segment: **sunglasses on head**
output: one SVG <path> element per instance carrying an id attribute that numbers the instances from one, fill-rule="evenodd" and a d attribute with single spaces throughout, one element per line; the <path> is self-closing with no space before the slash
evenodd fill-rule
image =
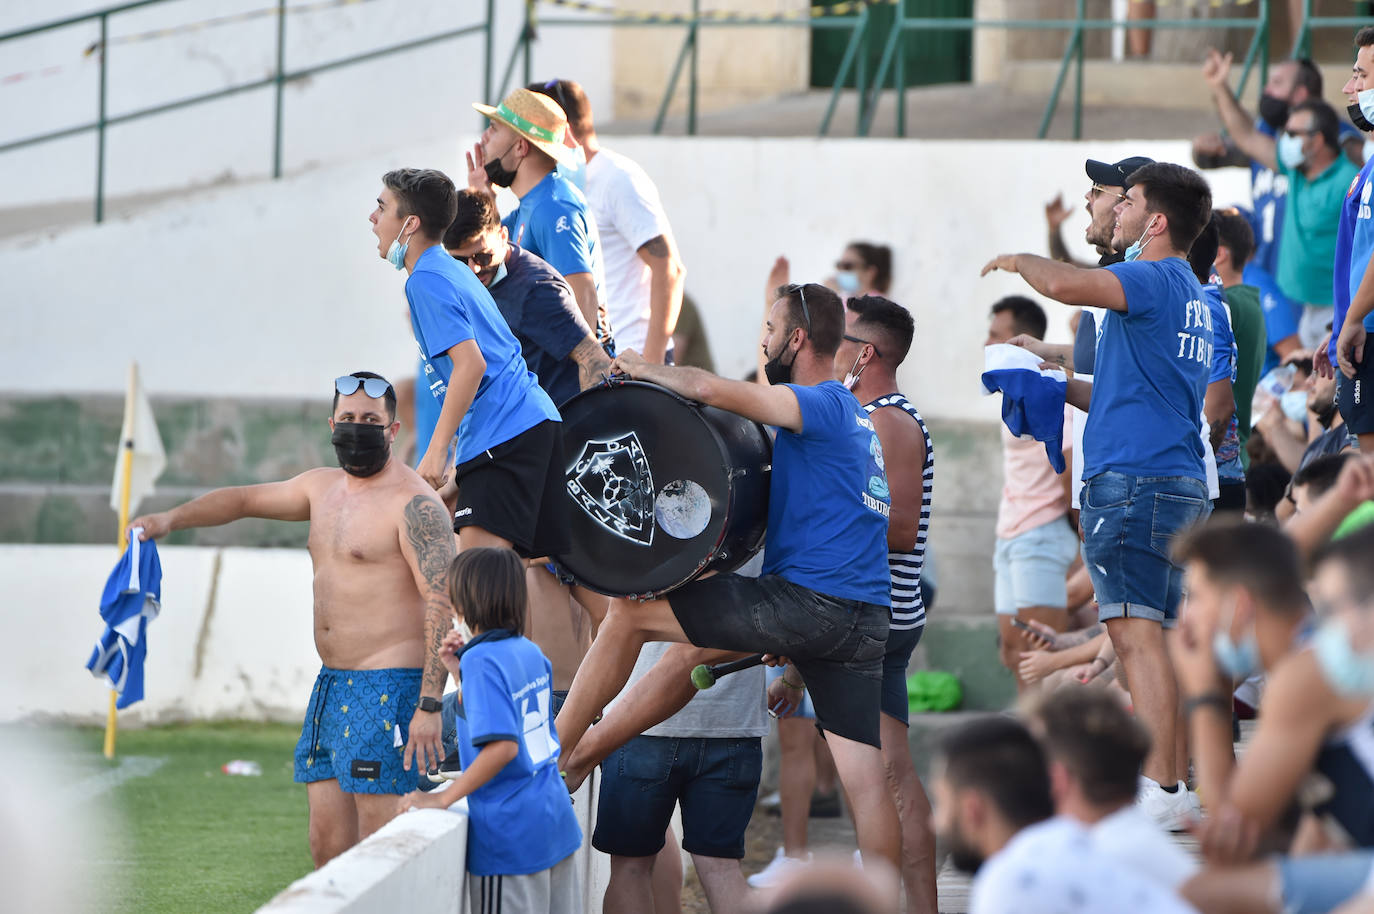
<path id="1" fill-rule="evenodd" d="M 374 399 L 381 398 L 391 389 L 391 385 L 386 380 L 379 378 L 360 378 L 350 375 L 340 377 L 335 379 L 336 390 L 340 395 L 347 396 L 353 394 L 361 387 L 367 396 Z"/>
<path id="2" fill-rule="evenodd" d="M 784 291 L 789 295 L 795 293 L 799 295 L 806 332 L 810 333 L 811 328 L 811 320 L 805 296 L 804 284 L 793 283 L 788 285 Z"/>

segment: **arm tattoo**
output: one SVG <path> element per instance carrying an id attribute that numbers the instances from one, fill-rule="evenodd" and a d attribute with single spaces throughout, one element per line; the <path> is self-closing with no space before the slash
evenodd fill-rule
<path id="1" fill-rule="evenodd" d="M 1079 631 L 1058 634 L 1056 638 L 1057 649 L 1061 650 L 1079 645 L 1091 640 L 1101 634 L 1105 629 L 1103 624 L 1099 622 Z"/>
<path id="2" fill-rule="evenodd" d="M 639 250 L 645 252 L 649 255 L 655 257 L 669 257 L 670 249 L 665 236 L 659 235 L 651 239 L 640 246 Z"/>
<path id="3" fill-rule="evenodd" d="M 439 656 L 440 646 L 451 624 L 453 612 L 448 596 L 448 571 L 457 552 L 450 523 L 442 506 L 431 496 L 417 495 L 407 504 L 404 514 L 407 540 L 415 554 L 416 568 L 424 582 L 426 658 L 421 689 L 433 687 L 441 692 L 448 674 Z"/>
<path id="4" fill-rule="evenodd" d="M 569 357 L 579 365 L 579 378 L 580 388 L 584 390 L 599 382 L 602 375 L 608 373 L 610 368 L 610 360 L 606 355 L 605 351 L 592 337 L 587 337 L 574 348 Z"/>

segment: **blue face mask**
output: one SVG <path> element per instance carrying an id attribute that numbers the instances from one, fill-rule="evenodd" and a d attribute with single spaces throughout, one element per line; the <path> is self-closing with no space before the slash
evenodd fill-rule
<path id="1" fill-rule="evenodd" d="M 1278 138 L 1276 142 L 1276 155 L 1280 162 L 1288 169 L 1295 170 L 1305 162 L 1305 156 L 1302 149 L 1303 138 L 1284 132 Z"/>
<path id="2" fill-rule="evenodd" d="M 1213 652 L 1219 668 L 1226 675 L 1234 679 L 1243 679 L 1248 677 L 1259 669 L 1260 660 L 1257 642 L 1253 629 L 1238 643 L 1233 641 L 1229 633 L 1230 622 L 1225 626 L 1219 627 L 1213 637 Z M 1233 609 L 1231 616 L 1233 621 L 1234 615 Z"/>
<path id="3" fill-rule="evenodd" d="M 1329 619 L 1319 626 L 1311 642 L 1317 660 L 1324 677 L 1333 690 L 1345 698 L 1366 698 L 1374 696 L 1374 655 L 1356 652 L 1351 643 L 1349 631 L 1339 620 Z"/>
<path id="4" fill-rule="evenodd" d="M 1299 424 L 1305 424 L 1307 413 L 1307 392 L 1300 390 L 1285 392 L 1280 398 L 1280 408 L 1286 417 Z"/>
<path id="5" fill-rule="evenodd" d="M 860 280 L 858 275 L 855 271 L 849 270 L 840 270 L 835 275 L 836 282 L 840 290 L 847 295 L 852 295 L 860 290 Z"/>
<path id="6" fill-rule="evenodd" d="M 1137 241 L 1130 245 L 1124 253 L 1123 257 L 1125 261 L 1129 262 L 1137 260 L 1151 239 L 1149 232 L 1153 225 L 1153 217 L 1141 237 Z"/>
<path id="7" fill-rule="evenodd" d="M 408 238 L 406 243 L 402 244 L 400 240 L 405 231 L 405 226 L 408 221 L 408 219 L 403 222 L 402 229 L 398 234 L 397 238 L 393 241 L 388 250 L 386 259 L 395 269 L 399 271 L 403 269 L 405 265 L 405 259 L 408 248 Z"/>

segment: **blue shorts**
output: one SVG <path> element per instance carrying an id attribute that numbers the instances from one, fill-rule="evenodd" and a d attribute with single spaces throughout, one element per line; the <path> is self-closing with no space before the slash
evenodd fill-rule
<path id="1" fill-rule="evenodd" d="M 637 736 L 603 761 L 598 813 L 591 845 L 601 852 L 622 857 L 650 857 L 661 851 L 675 806 L 680 803 L 683 829 L 682 848 L 691 854 L 728 859 L 744 858 L 745 832 L 754 809 L 763 761 L 760 738 L 690 738 Z"/>
<path id="2" fill-rule="evenodd" d="M 1165 629 L 1175 627 L 1182 590 L 1182 569 L 1172 560 L 1171 549 L 1176 535 L 1207 516 L 1211 510 L 1205 482 L 1189 477 L 1137 477 L 1106 470 L 1085 481 L 1082 489 L 1080 522 L 1084 532 L 1083 555 L 1099 605 L 1099 622 L 1119 618 L 1142 618 L 1160 622 Z"/>
<path id="3" fill-rule="evenodd" d="M 1065 608 L 1067 603 L 1066 573 L 1078 553 L 1079 545 L 1077 535 L 1062 516 L 1049 522 L 1025 531 L 1013 537 L 997 540 L 994 556 L 994 607 L 997 614 L 1014 615 L 1018 610 L 1030 607 Z"/>
<path id="4" fill-rule="evenodd" d="M 906 681 L 910 659 L 924 631 L 924 624 L 914 629 L 904 630 L 890 630 L 886 645 L 883 667 L 881 706 L 882 712 L 904 724 L 909 726 L 909 702 Z"/>
<path id="5" fill-rule="evenodd" d="M 1282 856 L 1276 859 L 1280 880 L 1283 905 L 1282 910 L 1288 914 L 1326 914 L 1363 891 L 1374 868 L 1374 850 L 1361 851 L 1290 857 Z"/>
<path id="6" fill-rule="evenodd" d="M 335 670 L 323 666 L 313 687 L 302 732 L 295 751 L 294 781 L 308 783 L 335 778 L 345 793 L 406 794 L 417 787 L 417 772 L 403 769 L 403 753 L 408 734 L 408 726 L 419 698 L 422 674 L 420 668 L 396 668 L 356 671 Z"/>

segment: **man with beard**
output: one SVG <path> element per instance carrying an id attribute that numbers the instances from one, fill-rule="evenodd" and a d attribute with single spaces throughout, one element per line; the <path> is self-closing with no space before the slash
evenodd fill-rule
<path id="1" fill-rule="evenodd" d="M 1346 425 L 1336 403 L 1337 380 L 1314 372 L 1306 379 L 1308 423 L 1315 421 L 1325 431 L 1308 441 L 1294 433 L 1285 419 L 1282 409 L 1276 406 L 1266 411 L 1257 425 L 1282 465 L 1291 472 L 1296 473 L 1317 458 L 1339 453 L 1347 449 L 1358 447 L 1358 442 Z"/>
<path id="2" fill-rule="evenodd" d="M 456 553 L 449 516 L 430 485 L 390 452 L 397 430 L 394 390 L 386 380 L 368 371 L 336 378 L 330 429 L 341 469 L 315 468 L 283 482 L 217 489 L 170 510 L 134 519 L 130 527 L 142 527 L 141 540 L 156 539 L 174 530 L 221 525 L 245 517 L 312 522 L 308 543 L 314 570 L 314 640 L 323 664 L 313 689 L 295 756 L 295 780 L 307 784 L 310 847 L 315 866 L 321 866 L 385 824 L 396 813 L 396 797 L 416 788 L 412 759 L 423 769 L 443 758 L 437 700 L 447 672 L 435 655 L 424 670 L 426 615 L 453 616 L 447 588 L 447 569 Z M 423 688 L 434 706 L 417 705 Z"/>
<path id="3" fill-rule="evenodd" d="M 572 164 L 572 151 L 564 142 L 569 123 L 562 109 L 549 97 L 517 87 L 496 107 L 476 103 L 472 106 L 491 121 L 467 159 L 469 188 L 495 199 L 494 186 L 511 188 L 520 204 L 502 220 L 511 241 L 549 263 L 566 278 L 588 325 L 595 328 L 598 341 L 609 347 L 611 330 L 606 308 L 605 277 L 599 233 L 582 192 L 556 169 L 559 164 Z"/>
<path id="4" fill-rule="evenodd" d="M 724 652 L 764 652 L 790 660 L 806 683 L 852 809 L 861 851 L 897 863 L 900 838 L 897 815 L 887 784 L 879 745 L 883 661 L 889 626 L 888 516 L 891 508 L 881 444 L 873 424 L 853 394 L 834 378 L 834 360 L 847 327 L 839 296 L 817 283 L 780 287 L 765 325 L 766 385 L 720 378 L 702 370 L 650 364 L 632 350 L 617 356 L 614 368 L 634 378 L 659 384 L 687 398 L 733 412 L 778 429 L 772 462 L 767 540 L 761 577 L 751 578 L 732 573 L 701 577 L 656 600 L 613 599 L 558 719 L 558 737 L 566 760 L 598 713 L 624 686 L 645 641 L 686 642 Z"/>
<path id="5" fill-rule="evenodd" d="M 1109 911 L 1131 914 L 1183 914 L 1194 910 L 1158 885 L 1122 867 L 1095 847 L 1090 833 L 1079 821 L 1055 815 L 1045 754 L 1022 724 L 1007 717 L 989 716 L 958 728 L 945 738 L 933 764 L 934 824 L 957 869 L 976 874 L 971 887 L 970 914 L 1000 914 L 1013 910 L 1023 914 L 1074 914 Z"/>

